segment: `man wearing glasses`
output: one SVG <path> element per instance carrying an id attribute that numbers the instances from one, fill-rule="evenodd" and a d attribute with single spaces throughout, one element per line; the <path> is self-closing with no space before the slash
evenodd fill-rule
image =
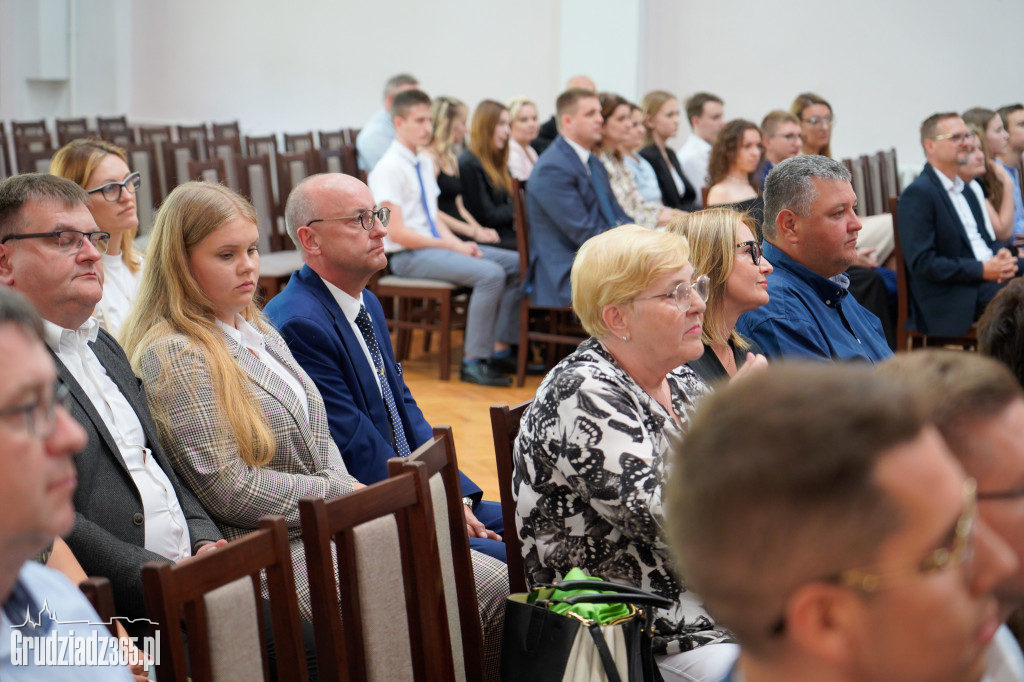
<path id="1" fill-rule="evenodd" d="M 1024 393 L 1013 374 L 998 361 L 970 352 L 928 350 L 901 354 L 879 367 L 879 371 L 902 382 L 921 403 L 967 474 L 976 480 L 979 515 L 1013 550 L 1018 560 L 1018 571 L 998 585 L 996 593 L 1000 607 L 999 620 L 1004 622 L 1013 611 L 1024 604 Z M 1011 632 L 1004 626 L 1000 630 L 989 652 L 989 665 L 986 680 L 1024 680 L 1024 658 Z"/>
<path id="2" fill-rule="evenodd" d="M 666 494 L 669 543 L 690 586 L 703 597 L 708 610 L 735 633 L 742 652 L 728 680 L 750 682 L 960 682 L 980 679 L 986 664 L 986 653 L 1001 622 L 995 590 L 1017 567 L 1013 553 L 977 515 L 976 484 L 966 477 L 939 434 L 901 383 L 862 366 L 784 362 L 719 389 L 701 404 L 672 466 Z"/>
<path id="3" fill-rule="evenodd" d="M 784 159 L 796 156 L 800 153 L 801 144 L 799 119 L 790 112 L 782 110 L 774 110 L 765 116 L 761 125 L 761 129 L 764 148 L 764 159 L 758 171 L 758 176 L 763 190 L 765 181 L 770 170 Z"/>
<path id="4" fill-rule="evenodd" d="M 919 332 L 940 336 L 960 336 L 965 334 L 1004 283 L 1019 274 L 1023 263 L 986 228 L 981 205 L 957 174 L 958 165 L 966 163 L 970 134 L 964 121 L 955 113 L 937 113 L 922 122 L 920 134 L 927 162 L 921 173 L 900 197 L 897 216 L 900 240 L 907 269 L 910 294 L 910 325 Z"/>
<path id="5" fill-rule="evenodd" d="M 224 543 L 218 530 L 193 494 L 180 483 L 161 447 L 143 390 L 119 344 L 90 317 L 103 292 L 103 273 L 99 262 L 110 236 L 97 230 L 84 190 L 69 180 L 46 174 L 23 174 L 0 181 L 0 282 L 25 294 L 44 318 L 45 340 L 55 360 L 60 381 L 71 393 L 71 413 L 86 430 L 89 442 L 75 461 L 79 484 L 74 501 L 77 512 L 74 527 L 66 541 L 88 575 L 107 576 L 113 584 L 118 615 L 136 619 L 145 616 L 140 567 L 150 560 L 178 561 Z"/>

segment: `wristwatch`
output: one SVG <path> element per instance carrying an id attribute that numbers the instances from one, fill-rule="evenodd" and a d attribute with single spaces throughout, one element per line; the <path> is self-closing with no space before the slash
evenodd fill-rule
<path id="1" fill-rule="evenodd" d="M 463 504 L 471 509 L 474 505 L 474 503 L 473 498 L 469 496 L 466 496 L 462 498 L 462 502 Z"/>

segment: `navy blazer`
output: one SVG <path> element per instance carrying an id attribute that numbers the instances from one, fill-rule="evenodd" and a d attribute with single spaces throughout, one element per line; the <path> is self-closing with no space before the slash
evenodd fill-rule
<path id="1" fill-rule="evenodd" d="M 281 334 L 297 362 L 314 381 L 324 400 L 331 434 L 341 453 L 349 472 L 358 480 L 367 485 L 387 478 L 387 460 L 396 456 L 391 439 L 391 429 L 386 407 L 370 366 L 351 326 L 332 295 L 316 272 L 306 265 L 293 274 L 287 286 L 268 303 L 264 312 Z M 382 307 L 370 290 L 363 290 L 363 300 L 375 331 L 385 368 L 386 377 L 395 399 L 409 445 L 414 450 L 432 437 L 433 432 L 402 378 L 400 365 L 395 359 Z M 461 482 L 463 496 L 479 496 L 483 491 L 462 473 Z"/>
<path id="2" fill-rule="evenodd" d="M 595 179 L 604 184 L 616 219 L 612 225 L 602 216 L 596 191 L 589 173 L 574 150 L 562 136 L 558 137 L 539 158 L 530 175 L 527 194 L 527 212 L 529 224 L 530 260 L 527 288 L 533 303 L 540 306 L 569 306 L 571 302 L 570 271 L 577 250 L 586 240 L 615 226 L 632 222 L 616 200 L 603 164 L 599 162 L 591 166 Z"/>
<path id="3" fill-rule="evenodd" d="M 913 328 L 924 333 L 943 336 L 957 336 L 965 334 L 972 324 L 979 301 L 990 300 L 996 285 L 983 279 L 983 263 L 975 257 L 958 214 L 934 168 L 926 163 L 922 172 L 904 191 L 899 200 L 897 219 L 902 251 L 907 269 L 910 294 L 910 323 Z M 1006 246 L 992 238 L 984 227 L 983 209 L 973 192 L 965 187 L 963 193 L 971 209 L 983 239 L 994 252 Z"/>
<path id="4" fill-rule="evenodd" d="M 72 397 L 71 414 L 85 429 L 89 440 L 85 449 L 75 457 L 78 485 L 74 495 L 76 522 L 66 541 L 87 575 L 108 577 L 112 583 L 118 615 L 133 618 L 145 617 L 141 568 L 148 561 L 167 561 L 164 557 L 145 549 L 144 510 L 141 497 L 116 443 L 88 396 L 57 356 L 53 355 L 60 383 L 67 386 Z M 100 328 L 97 339 L 91 346 L 98 360 L 136 413 L 153 456 L 171 483 L 187 524 L 193 553 L 201 542 L 220 540 L 222 535 L 192 491 L 180 482 L 162 448 L 141 381 L 136 377 L 124 352 L 110 334 Z"/>

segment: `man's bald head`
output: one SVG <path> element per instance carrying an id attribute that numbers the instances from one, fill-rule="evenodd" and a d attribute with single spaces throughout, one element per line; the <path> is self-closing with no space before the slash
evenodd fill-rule
<path id="1" fill-rule="evenodd" d="M 565 90 L 576 89 L 588 90 L 592 92 L 596 92 L 596 85 L 592 79 L 585 75 L 577 75 L 568 79 Z"/>

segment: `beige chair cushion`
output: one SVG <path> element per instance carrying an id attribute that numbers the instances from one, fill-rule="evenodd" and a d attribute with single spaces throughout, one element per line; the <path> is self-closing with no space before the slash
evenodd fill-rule
<path id="1" fill-rule="evenodd" d="M 251 578 L 246 576 L 214 590 L 204 596 L 206 610 L 213 679 L 217 681 L 244 680 L 256 680 L 263 679 L 261 644 L 256 599 Z"/>

